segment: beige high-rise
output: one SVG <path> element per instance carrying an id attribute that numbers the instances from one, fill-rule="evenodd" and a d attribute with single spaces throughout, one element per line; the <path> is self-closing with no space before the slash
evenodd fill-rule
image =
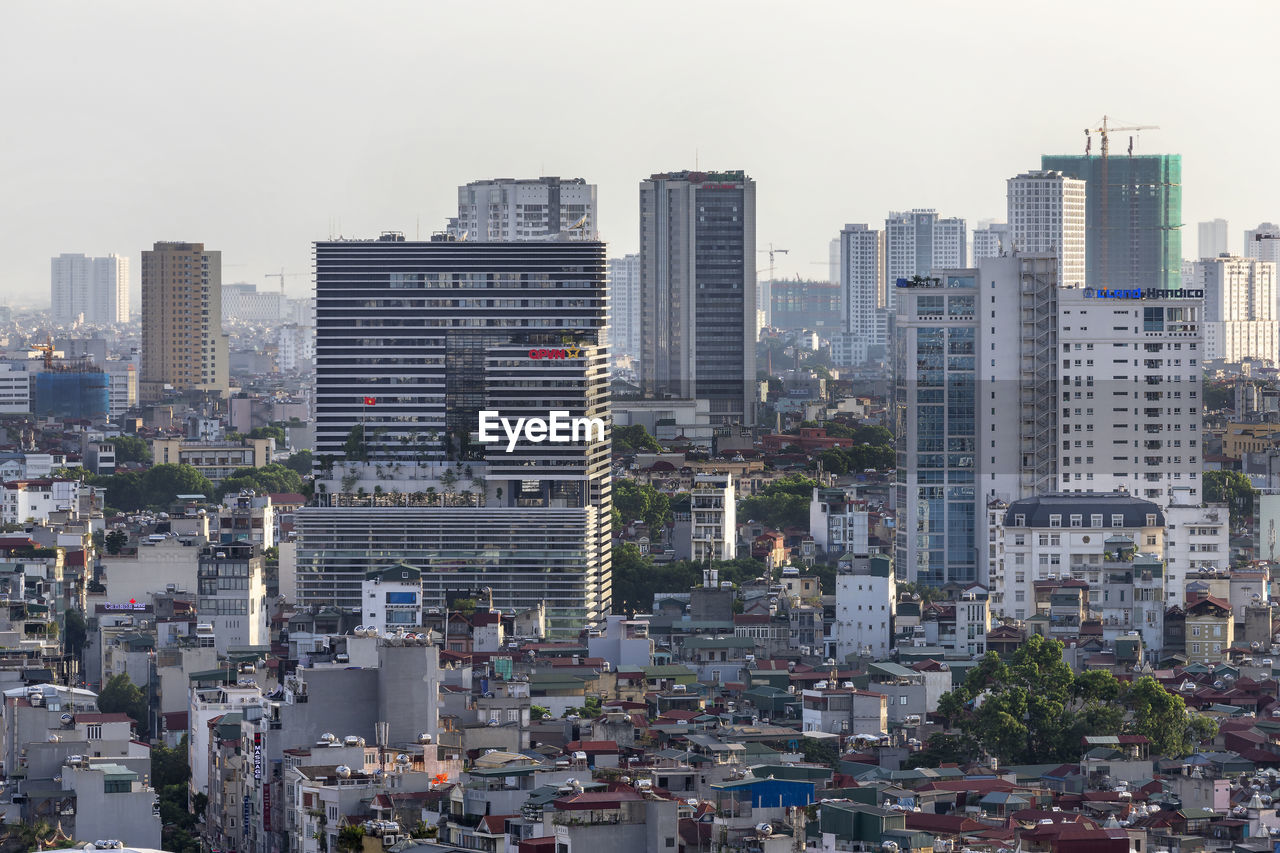
<path id="1" fill-rule="evenodd" d="M 142 402 L 163 398 L 167 386 L 178 392 L 193 390 L 228 392 L 228 343 L 221 326 L 221 252 L 207 251 L 202 243 L 157 242 L 151 251 L 142 251 L 142 364 L 139 393 Z"/>

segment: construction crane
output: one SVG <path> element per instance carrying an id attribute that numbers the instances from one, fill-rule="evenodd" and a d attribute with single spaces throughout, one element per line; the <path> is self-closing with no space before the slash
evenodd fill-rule
<path id="1" fill-rule="evenodd" d="M 1098 187 L 1099 209 L 1097 226 L 1099 230 L 1099 263 L 1096 268 L 1104 278 L 1109 276 L 1109 238 L 1111 227 L 1109 216 L 1109 135 L 1113 132 L 1138 132 L 1144 130 L 1159 129 L 1158 126 L 1137 125 L 1115 126 L 1110 124 L 1110 118 L 1104 114 L 1098 127 L 1085 129 L 1086 139 L 1086 157 L 1091 153 L 1092 133 L 1097 133 L 1100 138 L 1100 162 Z M 1132 242 L 1137 240 L 1136 219 L 1137 215 L 1136 186 L 1131 188 L 1130 199 L 1130 235 Z M 1131 247 L 1131 278 L 1136 280 L 1137 245 Z M 1130 136 L 1127 154 L 1132 158 L 1134 139 Z M 1136 182 L 1132 167 L 1130 173 L 1130 182 Z"/>
<path id="2" fill-rule="evenodd" d="M 285 273 L 283 267 L 279 273 L 273 273 L 265 274 L 265 277 L 277 277 L 280 281 L 280 292 L 283 297 L 285 291 L 285 277 L 294 277 L 304 275 L 301 273 Z"/>
<path id="3" fill-rule="evenodd" d="M 775 266 L 775 254 L 789 254 L 789 250 L 785 249 L 775 248 L 771 242 L 768 249 L 761 249 L 757 251 L 760 253 L 767 253 L 769 256 L 769 278 L 773 277 Z"/>
<path id="4" fill-rule="evenodd" d="M 50 335 L 45 344 L 33 344 L 31 347 L 32 350 L 43 353 L 43 359 L 45 370 L 52 370 L 54 354 L 55 348 Z"/>

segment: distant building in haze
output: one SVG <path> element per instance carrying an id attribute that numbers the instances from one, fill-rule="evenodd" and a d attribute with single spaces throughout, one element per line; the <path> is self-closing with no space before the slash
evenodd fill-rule
<path id="1" fill-rule="evenodd" d="M 1233 364 L 1252 359 L 1275 365 L 1280 354 L 1280 326 L 1277 322 L 1276 264 L 1265 261 L 1220 255 L 1200 259 L 1191 263 L 1191 275 L 1185 287 L 1204 290 L 1204 358 L 1221 359 Z"/>
<path id="2" fill-rule="evenodd" d="M 555 237 L 562 234 L 568 239 L 597 240 L 596 186 L 580 178 L 541 177 L 534 179 L 503 178 L 474 181 L 458 188 L 458 216 L 450 222 L 449 231 L 453 236 L 475 242 L 535 240 Z"/>
<path id="3" fill-rule="evenodd" d="M 1219 217 L 1210 221 L 1198 223 L 1198 258 L 1212 258 L 1228 253 L 1228 221 Z"/>
<path id="4" fill-rule="evenodd" d="M 927 275 L 934 269 L 963 268 L 968 258 L 966 221 L 959 218 L 940 218 L 933 209 L 915 209 L 908 212 L 891 213 L 885 223 L 885 306 L 891 313 L 895 310 L 897 296 L 896 281 L 919 275 Z"/>
<path id="5" fill-rule="evenodd" d="M 611 356 L 639 359 L 641 349 L 640 255 L 634 253 L 608 260 L 609 292 L 609 344 Z"/>
<path id="6" fill-rule="evenodd" d="M 979 223 L 979 227 L 973 230 L 972 239 L 972 252 L 974 263 L 983 258 L 998 257 L 1011 251 L 1010 238 L 1010 228 L 1008 223 L 987 221 Z"/>
<path id="7" fill-rule="evenodd" d="M 1253 229 L 1244 231 L 1244 257 L 1275 263 L 1280 263 L 1280 226 L 1269 222 L 1265 222 Z"/>
<path id="8" fill-rule="evenodd" d="M 1039 171 L 1023 173 L 1008 180 L 1008 218 L 1013 250 L 1024 253 L 1053 253 L 1059 257 L 1059 286 L 1085 287 L 1086 257 L 1086 189 L 1084 181 L 1067 177 L 1057 172 Z"/>
<path id="9" fill-rule="evenodd" d="M 129 258 L 122 256 L 88 257 L 82 254 L 63 254 L 51 260 L 51 309 L 54 323 L 69 324 L 81 319 L 88 324 L 110 324 L 127 322 L 129 317 Z"/>

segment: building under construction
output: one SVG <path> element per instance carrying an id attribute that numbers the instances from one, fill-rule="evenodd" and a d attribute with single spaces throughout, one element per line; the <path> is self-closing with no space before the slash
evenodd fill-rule
<path id="1" fill-rule="evenodd" d="M 1086 287 L 1172 289 L 1181 285 L 1181 155 L 1104 154 L 1100 155 L 1043 155 L 1041 168 L 1086 181 Z"/>
<path id="2" fill-rule="evenodd" d="M 79 419 L 93 421 L 106 421 L 109 410 L 109 377 L 87 358 L 48 364 L 44 370 L 33 377 L 32 410 L 37 417 L 50 417 L 56 419 Z"/>

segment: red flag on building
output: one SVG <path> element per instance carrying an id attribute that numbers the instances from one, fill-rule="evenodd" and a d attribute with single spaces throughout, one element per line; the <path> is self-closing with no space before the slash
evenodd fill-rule
<path id="1" fill-rule="evenodd" d="M 368 406 L 372 406 L 376 405 L 376 397 L 366 396 L 364 398 L 364 405 Z"/>

